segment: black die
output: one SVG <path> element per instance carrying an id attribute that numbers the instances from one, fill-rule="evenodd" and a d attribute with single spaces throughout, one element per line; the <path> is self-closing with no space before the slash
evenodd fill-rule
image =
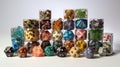
<path id="1" fill-rule="evenodd" d="M 13 57 L 14 55 L 14 51 L 13 47 L 9 46 L 7 47 L 6 47 L 4 51 L 7 57 Z"/>

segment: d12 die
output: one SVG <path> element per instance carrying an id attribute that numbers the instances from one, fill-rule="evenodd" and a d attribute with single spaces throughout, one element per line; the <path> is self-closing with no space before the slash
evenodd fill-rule
<path id="1" fill-rule="evenodd" d="M 87 20 L 85 19 L 79 19 L 75 21 L 75 25 L 77 29 L 83 29 L 87 28 Z"/>
<path id="2" fill-rule="evenodd" d="M 14 55 L 14 51 L 13 47 L 7 46 L 9 47 L 6 47 L 4 51 L 7 57 L 13 57 Z"/>

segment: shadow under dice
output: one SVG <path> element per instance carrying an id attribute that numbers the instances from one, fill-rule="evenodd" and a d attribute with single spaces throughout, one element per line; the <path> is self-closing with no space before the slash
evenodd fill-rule
<path id="1" fill-rule="evenodd" d="M 87 18 L 87 9 L 76 9 L 75 12 L 75 18 Z"/>
<path id="2" fill-rule="evenodd" d="M 72 20 L 68 20 L 64 22 L 64 30 L 73 30 L 74 28 L 74 21 Z"/>
<path id="3" fill-rule="evenodd" d="M 89 40 L 98 41 L 102 40 L 103 30 L 89 30 L 89 38 L 88 36 Z"/>
<path id="4" fill-rule="evenodd" d="M 59 31 L 62 30 L 63 26 L 63 23 L 61 18 L 59 18 L 59 19 L 53 22 L 53 30 Z"/>
<path id="5" fill-rule="evenodd" d="M 87 31 L 85 30 L 80 29 L 76 29 L 75 32 L 75 36 L 76 40 L 85 40 L 87 36 Z"/>
<path id="6" fill-rule="evenodd" d="M 49 20 L 41 20 L 40 23 L 40 29 L 44 30 L 45 29 L 51 29 L 51 21 Z"/>
<path id="7" fill-rule="evenodd" d="M 46 10 L 44 11 L 40 11 L 40 19 L 43 20 L 47 20 L 51 19 L 51 11 L 50 10 Z"/>
<path id="8" fill-rule="evenodd" d="M 74 10 L 70 9 L 66 9 L 68 10 L 65 10 L 65 14 L 64 19 L 74 19 L 74 14 L 75 16 Z"/>
<path id="9" fill-rule="evenodd" d="M 103 19 L 94 19 L 90 21 L 90 28 L 93 29 L 103 29 L 103 25 L 104 23 Z"/>
<path id="10" fill-rule="evenodd" d="M 87 19 L 79 19 L 75 21 L 75 25 L 77 29 L 83 29 L 87 28 Z"/>

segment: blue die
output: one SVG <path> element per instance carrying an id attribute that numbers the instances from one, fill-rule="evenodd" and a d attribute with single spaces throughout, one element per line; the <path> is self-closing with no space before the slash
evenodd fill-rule
<path id="1" fill-rule="evenodd" d="M 65 41 L 66 40 L 73 40 L 74 36 L 74 33 L 70 30 L 66 30 L 63 35 Z"/>
<path id="2" fill-rule="evenodd" d="M 83 29 L 87 28 L 87 20 L 85 19 L 79 19 L 75 21 L 75 25 L 77 29 Z"/>

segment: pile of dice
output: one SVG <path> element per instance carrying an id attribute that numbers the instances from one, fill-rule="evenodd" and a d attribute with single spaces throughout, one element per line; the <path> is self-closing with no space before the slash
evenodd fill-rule
<path id="1" fill-rule="evenodd" d="M 103 34 L 104 27 L 104 23 L 103 19 L 92 19 L 90 22 L 89 27 L 90 27 L 89 31 L 88 31 L 87 26 L 88 28 L 88 17 L 87 13 L 88 13 L 86 9 L 74 9 L 76 10 L 70 9 L 66 9 L 65 11 L 64 20 L 61 18 L 58 19 L 53 21 L 51 19 L 51 10 L 46 10 L 42 11 L 42 10 L 38 13 L 40 14 L 40 18 L 39 20 L 35 19 L 30 19 L 24 20 L 23 24 L 23 28 L 20 26 L 12 28 L 11 29 L 11 38 L 12 46 L 10 46 L 6 47 L 4 51 L 7 57 L 20 56 L 18 57 L 23 58 L 33 56 L 37 57 L 46 56 L 54 56 L 56 55 L 60 57 L 65 57 L 69 56 L 76 57 L 84 56 L 88 58 L 94 58 L 95 53 L 96 54 L 99 54 L 99 56 L 105 56 L 110 55 L 112 54 L 113 34 L 109 33 L 107 33 Z M 87 30 L 88 32 L 87 34 Z M 88 34 L 88 38 L 87 35 Z"/>

